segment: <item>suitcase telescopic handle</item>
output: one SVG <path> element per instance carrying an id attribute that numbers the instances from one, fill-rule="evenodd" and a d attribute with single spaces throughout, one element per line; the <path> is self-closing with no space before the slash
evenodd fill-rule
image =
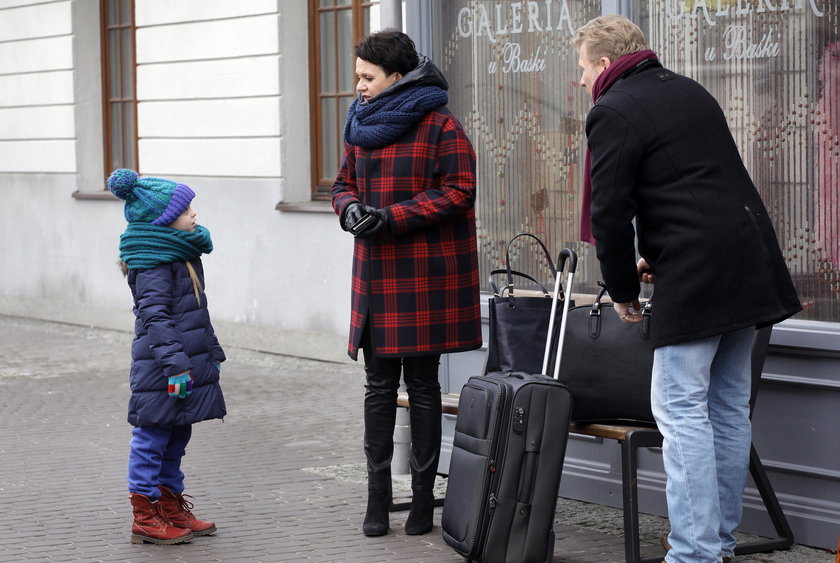
<path id="1" fill-rule="evenodd" d="M 562 273 L 568 263 L 568 274 L 563 303 L 560 332 L 553 377 L 558 379 L 560 358 L 565 334 L 567 313 L 569 308 L 569 297 L 571 296 L 573 279 L 576 270 L 577 256 L 574 250 L 565 247 L 560 253 L 558 257 L 554 291 L 545 348 L 542 374 L 551 375 L 547 372 L 556 314 L 556 303 L 563 289 L 561 283 Z"/>
<path id="2" fill-rule="evenodd" d="M 568 259 L 569 265 L 569 274 L 574 274 L 576 270 L 577 260 L 577 256 L 574 250 L 566 248 L 559 253 L 557 263 L 558 264 L 557 269 L 558 273 L 563 271 L 563 270 Z"/>

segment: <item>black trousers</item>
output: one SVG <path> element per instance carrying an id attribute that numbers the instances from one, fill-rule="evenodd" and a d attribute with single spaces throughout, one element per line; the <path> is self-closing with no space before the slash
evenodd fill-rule
<path id="1" fill-rule="evenodd" d="M 367 463 L 369 488 L 377 490 L 390 489 L 391 473 L 390 469 L 393 452 L 393 438 L 396 414 L 396 402 L 401 373 L 404 377 L 409 398 L 409 412 L 411 428 L 411 447 L 410 464 L 412 476 L 412 490 L 431 491 L 434 485 L 440 453 L 441 433 L 441 416 L 440 385 L 438 380 L 439 354 L 411 357 L 382 358 L 375 355 L 366 337 L 363 347 L 366 382 L 366 390 L 364 404 L 364 420 L 365 426 L 364 447 Z"/>

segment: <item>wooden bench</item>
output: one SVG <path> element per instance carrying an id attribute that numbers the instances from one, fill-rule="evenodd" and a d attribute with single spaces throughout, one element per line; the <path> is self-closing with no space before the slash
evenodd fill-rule
<path id="1" fill-rule="evenodd" d="M 641 546 L 639 536 L 639 510 L 637 480 L 638 448 L 661 447 L 663 438 L 656 428 L 615 424 L 591 424 L 571 423 L 569 433 L 616 440 L 621 446 L 622 480 L 625 550 L 625 560 L 629 563 L 661 563 L 662 556 L 648 557 L 642 558 L 640 552 Z M 790 547 L 794 541 L 793 534 L 765 472 L 755 448 L 751 446 L 750 459 L 750 472 L 770 517 L 778 537 L 765 539 L 738 545 L 735 550 L 736 555 L 770 551 Z M 457 416 L 459 394 L 441 394 L 442 413 Z M 408 396 L 405 392 L 398 393 L 397 406 L 409 408 Z"/>

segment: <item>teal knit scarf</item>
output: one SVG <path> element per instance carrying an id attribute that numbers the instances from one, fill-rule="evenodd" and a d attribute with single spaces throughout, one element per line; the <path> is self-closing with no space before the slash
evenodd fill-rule
<path id="1" fill-rule="evenodd" d="M 120 259 L 127 264 L 128 269 L 150 269 L 161 264 L 192 260 L 204 253 L 210 253 L 213 247 L 209 232 L 205 227 L 197 225 L 194 232 L 183 231 L 165 226 L 157 226 L 146 223 L 130 222 L 120 238 Z"/>

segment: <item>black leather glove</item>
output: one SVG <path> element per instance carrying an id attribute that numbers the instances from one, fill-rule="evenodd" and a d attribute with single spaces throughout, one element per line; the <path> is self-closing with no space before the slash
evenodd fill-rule
<path id="1" fill-rule="evenodd" d="M 364 214 L 363 208 L 361 204 L 357 202 L 353 202 L 348 205 L 344 211 L 341 221 L 341 226 L 344 231 L 348 231 L 350 227 L 360 220 Z"/>
<path id="2" fill-rule="evenodd" d="M 357 235 L 358 238 L 368 238 L 384 232 L 389 232 L 390 228 L 387 219 L 387 214 L 383 209 L 379 209 L 366 205 L 363 208 L 363 213 L 369 215 L 373 216 L 376 220 L 374 224 Z"/>

